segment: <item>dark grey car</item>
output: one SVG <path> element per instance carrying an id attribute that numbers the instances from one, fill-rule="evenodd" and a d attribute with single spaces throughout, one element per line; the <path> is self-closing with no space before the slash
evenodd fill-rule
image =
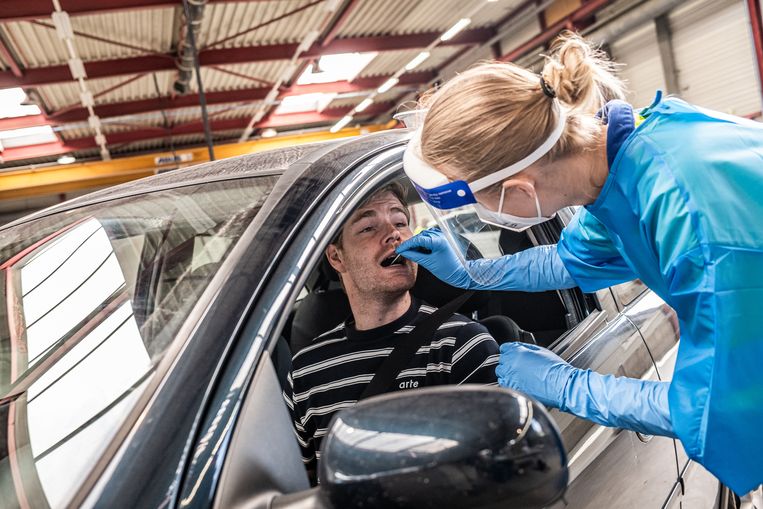
<path id="1" fill-rule="evenodd" d="M 558 497 L 557 483 L 569 477 L 564 499 L 569 507 L 725 507 L 728 492 L 699 466 L 688 460 L 677 441 L 599 426 L 552 410 L 553 425 L 540 407 L 507 390 L 446 387 L 420 397 L 415 390 L 356 407 L 336 429 L 334 466 L 349 469 L 326 479 L 322 487 L 310 489 L 279 386 L 290 362 L 289 350 L 344 319 L 346 310 L 329 299 L 334 291 L 321 268 L 322 251 L 354 207 L 382 184 L 400 178 L 406 131 L 393 131 L 350 140 L 295 147 L 200 165 L 93 193 L 0 228 L 0 504 L 4 507 L 337 507 L 361 497 L 367 507 L 419 506 L 425 499 L 444 507 L 503 507 L 522 501 L 529 477 L 546 481 L 532 488 L 537 496 Z M 679 336 L 674 312 L 637 281 L 587 295 L 575 289 L 537 294 L 506 292 L 477 295 L 467 312 L 477 319 L 504 314 L 573 364 L 602 372 L 647 379 L 669 379 Z M 347 466 L 348 458 L 364 458 L 370 449 L 344 439 L 348 422 L 362 423 L 379 436 L 416 435 L 416 416 L 428 416 L 430 438 L 438 443 L 455 428 L 461 459 L 427 456 L 428 465 L 416 463 L 405 446 L 377 463 Z M 513 450 L 502 457 L 469 448 L 487 439 L 488 402 L 505 405 L 501 419 L 533 423 L 535 446 L 524 450 L 535 463 L 521 463 Z M 573 211 L 564 211 L 558 218 L 518 235 L 503 234 L 500 241 L 505 253 L 554 242 Z M 386 468 L 406 463 L 409 468 L 385 486 Z M 423 206 L 413 203 L 414 219 L 419 226 L 431 222 Z M 534 416 L 506 414 L 512 408 L 536 410 Z M 553 446 L 558 428 L 565 450 Z"/>

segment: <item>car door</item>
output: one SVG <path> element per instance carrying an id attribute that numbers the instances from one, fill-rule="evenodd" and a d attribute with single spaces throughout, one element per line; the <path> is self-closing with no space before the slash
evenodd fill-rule
<path id="1" fill-rule="evenodd" d="M 676 487 L 677 467 L 672 440 L 665 437 L 655 437 L 616 428 L 604 427 L 556 410 L 551 411 L 560 429 L 568 454 L 570 482 L 565 498 L 570 507 L 583 508 L 615 507 L 629 508 L 662 507 Z M 553 349 L 576 367 L 593 370 L 600 373 L 646 379 L 656 379 L 656 371 L 646 346 L 637 329 L 626 317 L 617 313 L 609 289 L 596 292 L 602 309 L 592 313 Z"/>
<path id="2" fill-rule="evenodd" d="M 648 347 L 656 365 L 656 372 L 661 380 L 668 381 L 672 379 L 680 334 L 678 320 L 674 310 L 655 294 L 647 289 L 641 281 L 632 281 L 612 288 L 618 304 L 622 308 L 622 312 L 639 330 Z M 703 509 L 716 507 L 722 488 L 718 480 L 697 463 L 689 460 L 680 441 L 675 440 L 681 488 L 671 501 L 670 507 L 677 507 Z"/>

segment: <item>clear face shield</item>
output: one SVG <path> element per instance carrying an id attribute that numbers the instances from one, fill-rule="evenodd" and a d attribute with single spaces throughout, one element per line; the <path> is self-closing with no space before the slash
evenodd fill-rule
<path id="1" fill-rule="evenodd" d="M 497 283 L 504 276 L 492 268 L 496 264 L 471 264 L 466 262 L 482 259 L 491 259 L 503 256 L 500 240 L 502 229 L 521 232 L 534 225 L 539 224 L 552 218 L 543 216 L 537 196 L 535 196 L 536 217 L 517 217 L 504 212 L 504 194 L 502 190 L 497 210 L 492 210 L 479 203 L 475 197 L 475 193 L 501 182 L 523 170 L 543 157 L 558 141 L 563 131 L 566 118 L 557 101 L 553 101 L 557 115 L 557 125 L 547 139 L 529 155 L 512 165 L 469 183 L 462 180 L 452 181 L 424 161 L 420 149 L 421 127 L 415 131 L 404 154 L 404 170 L 451 246 L 474 281 L 486 285 Z"/>

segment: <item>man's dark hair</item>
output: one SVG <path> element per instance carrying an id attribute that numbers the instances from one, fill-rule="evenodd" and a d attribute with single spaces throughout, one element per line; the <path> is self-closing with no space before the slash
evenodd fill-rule
<path id="1" fill-rule="evenodd" d="M 359 208 L 361 208 L 378 196 L 385 193 L 391 193 L 399 200 L 403 207 L 406 217 L 410 222 L 410 213 L 408 209 L 408 204 L 406 198 L 406 192 L 404 186 L 398 182 L 395 181 L 385 185 L 373 193 L 360 204 Z M 342 248 L 342 232 L 344 225 L 343 223 L 336 237 L 329 243 Z"/>

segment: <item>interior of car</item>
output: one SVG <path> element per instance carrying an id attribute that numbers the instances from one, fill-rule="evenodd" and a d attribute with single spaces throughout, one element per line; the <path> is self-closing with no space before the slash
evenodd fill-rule
<path id="1" fill-rule="evenodd" d="M 567 316 L 569 312 L 557 290 L 534 293 L 507 291 L 478 291 L 460 307 L 459 312 L 483 323 L 499 343 L 510 341 L 523 341 L 548 346 L 569 329 Z M 350 316 L 350 308 L 336 273 L 323 256 L 320 261 L 312 271 L 286 325 L 283 334 L 291 352 L 295 353 L 306 346 L 323 333 L 333 328 Z M 435 307 L 440 307 L 454 299 L 464 291 L 439 280 L 420 266 L 412 294 Z M 519 233 L 497 228 L 494 233 L 498 238 L 502 254 L 512 254 L 531 247 L 539 243 L 529 231 Z M 415 191 L 407 184 L 409 207 L 417 212 L 411 217 L 412 229 L 417 233 L 422 229 L 421 225 L 434 223 L 432 217 L 420 217 L 427 213 Z"/>
<path id="2" fill-rule="evenodd" d="M 570 309 L 570 298 L 557 291 L 531 293 L 514 291 L 478 291 L 457 310 L 462 314 L 480 322 L 498 342 L 521 341 L 548 347 L 571 328 L 570 315 L 574 312 Z M 312 343 L 322 334 L 334 328 L 351 315 L 350 306 L 337 274 L 322 255 L 320 260 L 312 270 L 293 308 L 272 356 L 279 380 L 283 385 L 289 372 L 293 355 Z M 432 306 L 441 307 L 465 292 L 442 281 L 420 266 L 412 294 Z M 490 233 L 495 236 L 503 254 L 512 254 L 545 242 L 531 231 L 517 232 L 497 228 Z M 416 233 L 436 223 L 412 186 L 403 178 L 398 182 L 406 189 L 408 205 L 411 212 L 411 229 Z M 555 237 L 552 231 L 546 238 Z M 471 243 L 470 249 L 477 248 Z"/>

